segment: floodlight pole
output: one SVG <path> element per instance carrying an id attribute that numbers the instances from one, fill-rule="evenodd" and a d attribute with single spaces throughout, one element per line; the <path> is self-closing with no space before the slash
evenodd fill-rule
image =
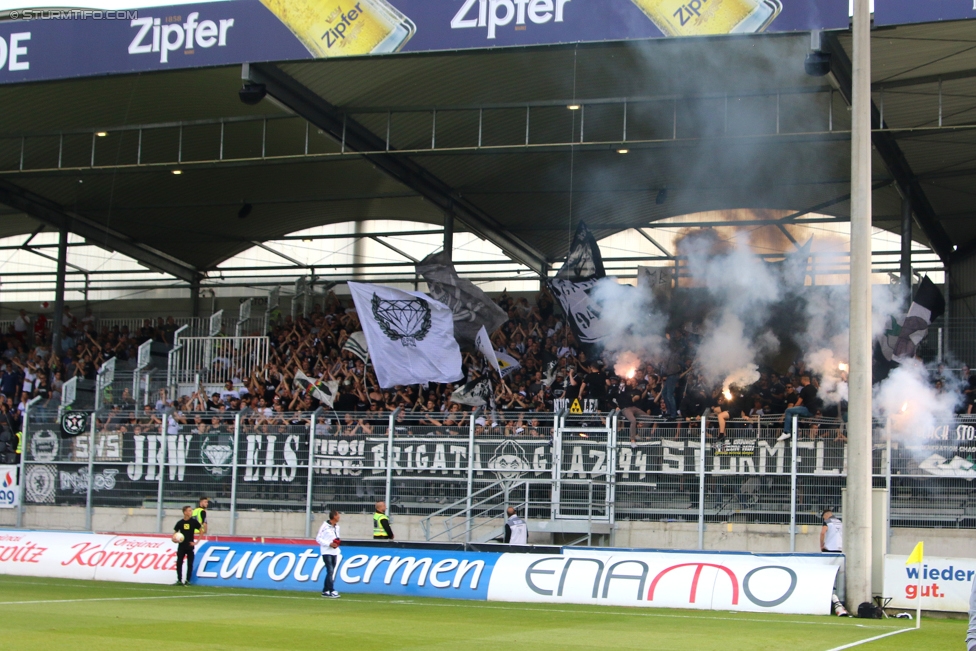
<path id="1" fill-rule="evenodd" d="M 872 600 L 872 387 L 871 364 L 872 360 L 871 243 L 872 202 L 871 189 L 872 171 L 870 17 L 869 0 L 854 0 L 853 29 L 851 217 L 850 266 L 850 342 L 848 464 L 847 487 L 847 512 L 843 514 L 845 522 L 846 592 L 848 602 L 855 605 Z"/>
<path id="2" fill-rule="evenodd" d="M 67 262 L 68 232 L 66 228 L 61 228 L 59 234 L 57 269 L 56 277 L 55 310 L 51 326 L 53 354 L 60 355 L 62 351 L 62 339 L 61 332 L 63 325 L 64 301 Z"/>

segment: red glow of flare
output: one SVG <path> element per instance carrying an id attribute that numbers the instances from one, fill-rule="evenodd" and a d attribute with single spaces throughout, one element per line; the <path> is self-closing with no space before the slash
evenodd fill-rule
<path id="1" fill-rule="evenodd" d="M 908 402 L 906 402 L 902 405 L 901 410 L 902 414 L 903 413 L 907 412 L 909 406 Z"/>
<path id="2" fill-rule="evenodd" d="M 733 396 L 732 397 L 732 393 L 729 389 L 725 389 L 723 392 L 723 396 L 724 396 L 726 400 L 731 400 Z"/>

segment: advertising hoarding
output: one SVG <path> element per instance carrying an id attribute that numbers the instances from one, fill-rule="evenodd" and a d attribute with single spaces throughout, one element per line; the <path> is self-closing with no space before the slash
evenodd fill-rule
<path id="1" fill-rule="evenodd" d="M 843 29 L 849 25 L 847 0 L 497 0 L 289 0 L 235 0 L 231 1 L 129 9 L 41 10 L 28 6 L 10 11 L 8 20 L 0 22 L 0 83 L 5 83 L 258 62 L 392 54 L 398 52 L 424 52 L 705 35 Z"/>
<path id="2" fill-rule="evenodd" d="M 908 556 L 894 555 L 886 555 L 884 567 L 884 597 L 891 598 L 890 607 L 911 610 L 915 610 L 917 606 L 917 594 L 921 594 L 923 610 L 954 612 L 969 612 L 969 604 L 973 582 L 976 577 L 976 559 L 937 557 L 925 556 L 921 569 L 917 564 L 906 566 Z"/>

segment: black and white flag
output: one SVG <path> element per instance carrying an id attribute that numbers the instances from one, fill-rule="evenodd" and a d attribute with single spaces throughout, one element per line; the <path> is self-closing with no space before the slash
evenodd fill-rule
<path id="1" fill-rule="evenodd" d="M 581 221 L 578 225 L 565 262 L 555 276 L 557 279 L 577 282 L 597 278 L 601 278 L 606 275 L 600 251 L 597 242 L 585 223 Z"/>
<path id="2" fill-rule="evenodd" d="M 369 355 L 365 334 L 361 331 L 351 333 L 341 349 L 348 350 L 365 363 L 368 363 Z"/>
<path id="3" fill-rule="evenodd" d="M 922 279 L 908 312 L 900 328 L 897 341 L 894 347 L 893 356 L 897 358 L 910 358 L 915 356 L 916 350 L 928 333 L 928 328 L 934 320 L 943 315 L 945 310 L 945 301 L 941 292 L 927 276 Z"/>
<path id="4" fill-rule="evenodd" d="M 453 316 L 450 308 L 420 292 L 410 292 L 379 285 L 349 282 L 348 286 L 352 295 L 380 386 L 390 388 L 399 385 L 455 382 L 463 378 L 461 353 L 454 336 Z"/>
<path id="5" fill-rule="evenodd" d="M 492 386 L 489 377 L 483 377 L 467 383 L 454 391 L 451 396 L 451 401 L 456 403 L 468 405 L 477 407 L 484 406 L 492 400 Z"/>
<path id="6" fill-rule="evenodd" d="M 423 277 L 428 286 L 430 297 L 449 307 L 453 314 L 454 324 L 454 335 L 458 343 L 465 348 L 475 348 L 475 340 L 480 328 L 484 327 L 489 335 L 508 320 L 506 312 L 495 304 L 483 291 L 468 280 L 461 279 L 443 251 L 428 256 L 416 265 L 416 272 Z"/>
<path id="7" fill-rule="evenodd" d="M 295 372 L 295 382 L 310 392 L 315 399 L 330 408 L 333 408 L 334 399 L 338 392 L 339 383 L 333 380 L 319 383 L 313 380 L 300 370 Z"/>

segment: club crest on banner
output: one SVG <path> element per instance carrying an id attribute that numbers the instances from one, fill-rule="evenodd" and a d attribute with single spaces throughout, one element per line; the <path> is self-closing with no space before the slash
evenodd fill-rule
<path id="1" fill-rule="evenodd" d="M 511 440 L 507 440 L 497 447 L 487 465 L 490 470 L 494 471 L 500 480 L 511 483 L 518 480 L 523 473 L 531 471 L 530 465 L 525 458 L 525 452 L 521 445 Z"/>
<path id="2" fill-rule="evenodd" d="M 55 502 L 57 479 L 57 471 L 54 465 L 30 465 L 27 469 L 25 478 L 26 500 L 31 503 L 44 504 Z"/>
<path id="3" fill-rule="evenodd" d="M 89 421 L 89 413 L 81 411 L 66 411 L 61 418 L 61 427 L 65 435 L 71 437 L 77 436 L 88 431 Z"/>
<path id="4" fill-rule="evenodd" d="M 400 341 L 402 345 L 416 347 L 416 342 L 424 339 L 431 329 L 431 312 L 429 304 L 421 299 L 403 300 L 391 300 L 381 299 L 374 292 L 371 303 L 373 315 L 384 334 L 392 341 Z"/>
<path id="5" fill-rule="evenodd" d="M 40 430 L 30 436 L 29 448 L 32 460 L 45 463 L 57 460 L 60 445 L 59 438 L 55 432 L 51 430 Z"/>
<path id="6" fill-rule="evenodd" d="M 200 446 L 200 461 L 209 474 L 218 477 L 227 475 L 231 469 L 230 465 L 233 454 L 232 438 L 226 434 L 204 436 Z"/>

